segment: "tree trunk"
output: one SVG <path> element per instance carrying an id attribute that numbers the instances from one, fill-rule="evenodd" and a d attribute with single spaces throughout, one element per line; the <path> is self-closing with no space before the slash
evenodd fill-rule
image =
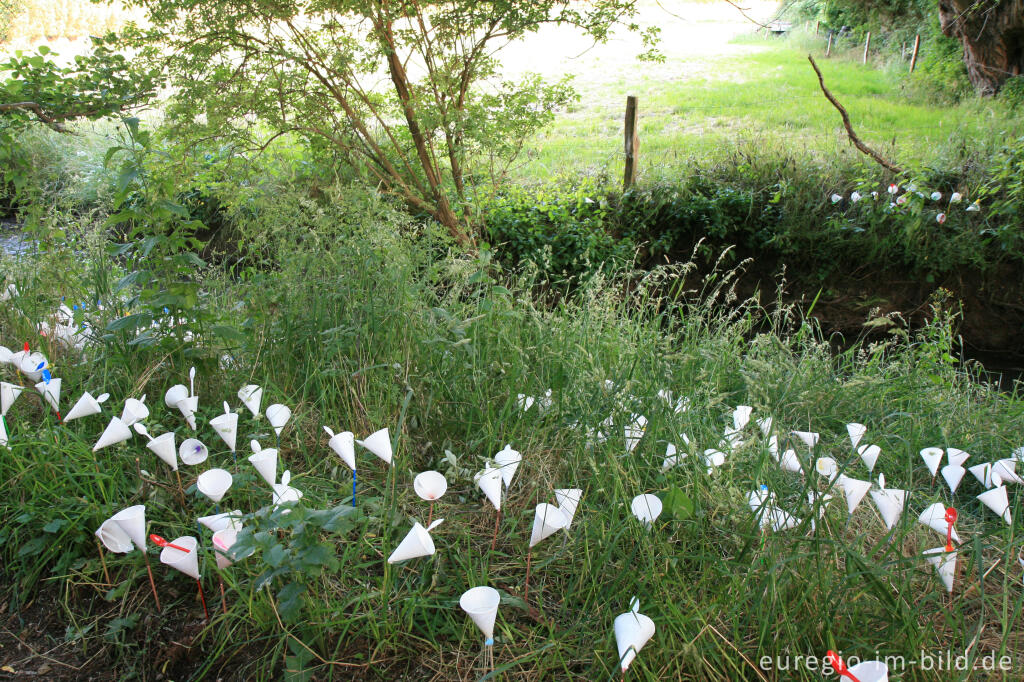
<path id="1" fill-rule="evenodd" d="M 991 96 L 996 94 L 1007 79 L 1024 72 L 1024 0 L 939 0 L 939 16 L 943 34 L 960 40 L 964 50 L 964 60 L 970 80 L 979 94 Z"/>

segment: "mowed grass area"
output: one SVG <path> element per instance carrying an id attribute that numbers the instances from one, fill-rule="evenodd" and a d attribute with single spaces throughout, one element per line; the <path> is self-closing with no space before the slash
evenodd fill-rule
<path id="1" fill-rule="evenodd" d="M 674 173 L 694 159 L 713 159 L 752 142 L 755 148 L 795 151 L 830 160 L 858 154 L 849 143 L 838 112 L 824 97 L 806 54 L 812 53 L 822 70 L 826 84 L 849 112 L 855 131 L 864 141 L 900 164 L 916 167 L 969 153 L 981 156 L 1024 133 L 1024 116 L 995 101 L 971 99 L 958 105 L 938 105 L 909 94 L 904 63 L 861 65 L 858 48 L 837 50 L 827 59 L 823 40 L 801 32 L 787 40 L 746 35 L 732 40 L 738 54 L 717 55 L 710 58 L 674 56 L 668 62 L 649 69 L 638 63 L 629 79 L 614 70 L 606 81 L 600 69 L 588 68 L 578 107 L 559 116 L 553 126 L 527 146 L 528 154 L 516 172 L 523 179 L 542 179 L 573 169 L 605 169 L 615 178 L 622 172 L 623 120 L 626 95 L 639 96 L 640 171 L 644 180 Z M 672 65 L 678 64 L 679 78 L 669 77 Z"/>

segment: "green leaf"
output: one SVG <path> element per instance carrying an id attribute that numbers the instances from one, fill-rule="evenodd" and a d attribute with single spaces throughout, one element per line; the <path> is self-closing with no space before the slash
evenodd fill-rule
<path id="1" fill-rule="evenodd" d="M 684 519 L 691 518 L 695 511 L 695 507 L 694 503 L 682 490 L 677 487 L 673 487 L 667 491 L 662 500 L 664 509 L 675 516 L 678 519 Z"/>
<path id="2" fill-rule="evenodd" d="M 56 533 L 66 526 L 68 522 L 64 519 L 53 519 L 43 527 L 43 531 L 49 533 Z"/>
<path id="3" fill-rule="evenodd" d="M 282 544 L 274 544 L 269 550 L 264 553 L 263 558 L 266 563 L 273 568 L 276 568 L 282 564 L 287 557 L 287 552 L 285 548 Z"/>
<path id="4" fill-rule="evenodd" d="M 125 316 L 117 319 L 108 324 L 104 329 L 109 332 L 114 332 L 122 330 L 135 330 L 150 324 L 153 318 L 151 314 L 147 312 L 143 312 Z"/>

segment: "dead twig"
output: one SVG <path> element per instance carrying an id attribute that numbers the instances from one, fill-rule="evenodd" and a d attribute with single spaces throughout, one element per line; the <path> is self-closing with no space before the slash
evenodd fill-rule
<path id="1" fill-rule="evenodd" d="M 820 87 L 826 97 L 839 112 L 848 136 L 850 140 L 858 150 L 870 157 L 883 167 L 898 175 L 903 173 L 902 169 L 887 160 L 860 140 L 854 131 L 848 114 L 845 109 L 825 85 L 822 73 L 811 55 L 808 55 L 808 59 L 817 75 Z"/>

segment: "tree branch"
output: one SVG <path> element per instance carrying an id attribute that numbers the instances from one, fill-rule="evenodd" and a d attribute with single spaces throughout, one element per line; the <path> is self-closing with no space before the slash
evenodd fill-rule
<path id="1" fill-rule="evenodd" d="M 70 132 L 60 122 L 46 114 L 38 103 L 30 101 L 22 101 L 24 102 L 4 103 L 0 103 L 0 113 L 10 111 L 29 111 L 33 112 L 38 120 L 58 132 L 65 133 Z"/>
<path id="2" fill-rule="evenodd" d="M 822 73 L 811 55 L 808 55 L 808 59 L 817 75 L 821 89 L 826 97 L 839 112 L 848 136 L 850 140 L 858 150 L 870 157 L 883 167 L 898 175 L 903 173 L 902 169 L 887 160 L 860 140 L 854 131 L 847 111 L 826 87 L 824 81 Z"/>

